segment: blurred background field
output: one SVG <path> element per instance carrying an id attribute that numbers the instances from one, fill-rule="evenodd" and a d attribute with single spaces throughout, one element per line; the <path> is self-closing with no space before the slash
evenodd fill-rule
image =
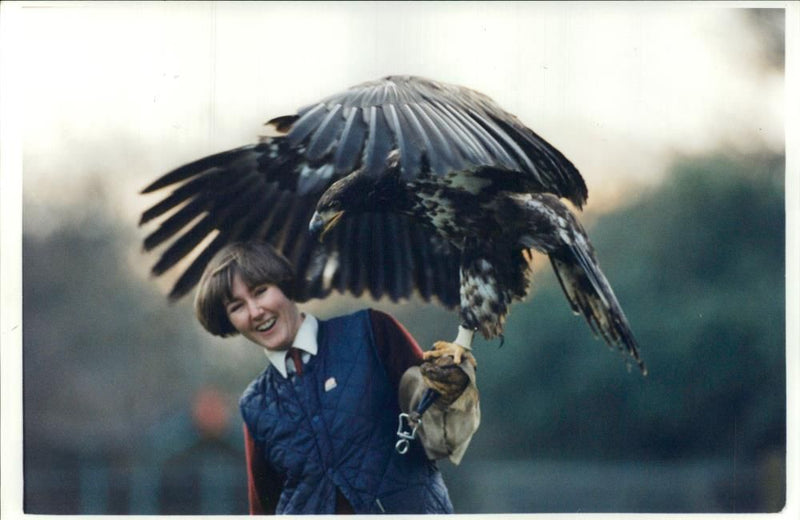
<path id="1" fill-rule="evenodd" d="M 166 304 L 166 282 L 147 277 L 155 256 L 142 254 L 138 215 L 152 200 L 135 194 L 155 176 L 190 159 L 251 141 L 264 121 L 336 89 L 390 73 L 414 73 L 479 88 L 518 116 L 573 160 L 587 179 L 591 198 L 581 217 L 640 343 L 650 375 L 627 369 L 622 356 L 594 338 L 582 319 L 572 315 L 545 258 L 538 256 L 533 295 L 512 309 L 504 340 L 477 344 L 483 422 L 461 466 L 440 463 L 458 513 L 565 512 L 773 512 L 782 510 L 786 497 L 785 170 L 782 111 L 784 58 L 782 10 L 600 7 L 585 10 L 514 4 L 437 4 L 414 13 L 401 5 L 346 5 L 318 9 L 277 3 L 254 6 L 138 4 L 20 14 L 29 32 L 29 59 L 21 63 L 29 116 L 24 127 L 22 270 L 23 292 L 24 503 L 27 513 L 110 514 L 243 514 L 248 511 L 238 394 L 265 367 L 264 355 L 242 340 L 217 340 L 205 335 L 193 319 L 190 300 Z M 396 304 L 339 296 L 303 307 L 323 318 L 368 305 L 390 311 L 425 345 L 454 334 L 457 316 L 416 300 Z M 328 37 L 338 55 L 301 33 L 281 41 L 281 29 L 294 19 L 306 20 L 318 43 Z M 85 30 L 57 47 L 58 20 Z M 268 45 L 245 67 L 260 33 L 267 43 L 288 42 L 283 49 Z M 131 23 L 149 37 L 132 45 Z M 444 19 L 459 47 L 442 37 Z M 357 36 L 341 28 L 371 28 Z M 667 60 L 670 48 L 684 61 Z M 136 77 L 135 89 L 121 83 Z"/>

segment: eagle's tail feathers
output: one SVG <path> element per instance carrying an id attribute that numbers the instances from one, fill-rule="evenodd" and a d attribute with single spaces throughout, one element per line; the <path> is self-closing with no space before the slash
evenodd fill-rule
<path id="1" fill-rule="evenodd" d="M 642 373 L 646 374 L 646 369 L 639 355 L 638 344 L 633 335 L 627 319 L 618 302 L 609 283 L 597 264 L 586 248 L 572 243 L 550 254 L 551 263 L 564 293 L 573 311 L 583 316 L 596 336 L 600 336 L 610 346 L 614 345 L 627 352 L 638 365 Z"/>

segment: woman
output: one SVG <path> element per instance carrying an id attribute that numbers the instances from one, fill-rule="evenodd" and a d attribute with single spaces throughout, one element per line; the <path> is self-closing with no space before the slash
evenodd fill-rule
<path id="1" fill-rule="evenodd" d="M 384 313 L 370 309 L 325 321 L 300 311 L 294 301 L 294 276 L 291 264 L 268 244 L 253 242 L 228 245 L 215 256 L 204 271 L 195 300 L 196 317 L 208 332 L 220 336 L 240 334 L 263 349 L 269 364 L 242 395 L 240 405 L 245 425 L 251 513 L 308 514 L 357 513 L 453 513 L 449 495 L 434 460 L 448 456 L 458 464 L 480 420 L 472 359 L 465 359 L 454 372 L 452 358 L 440 358 L 420 370 L 423 354 L 416 342 L 396 320 Z M 421 444 L 414 441 L 406 454 L 400 454 L 394 449 L 399 411 L 413 409 L 427 386 L 434 386 L 442 395 L 424 415 L 419 429 Z"/>

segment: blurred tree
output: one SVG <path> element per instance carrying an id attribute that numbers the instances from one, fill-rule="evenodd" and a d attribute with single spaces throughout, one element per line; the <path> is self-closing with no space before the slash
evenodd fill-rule
<path id="1" fill-rule="evenodd" d="M 133 449 L 141 443 L 145 429 L 173 407 L 186 402 L 200 375 L 196 333 L 182 325 L 180 308 L 161 305 L 159 294 L 129 276 L 122 246 L 129 237 L 91 203 L 87 214 L 77 219 L 65 219 L 60 228 L 45 236 L 23 235 L 23 366 L 25 497 L 26 512 L 42 513 L 127 513 L 125 481 Z"/>
<path id="2" fill-rule="evenodd" d="M 198 337 L 181 327 L 178 317 L 184 310 L 159 304 L 159 295 L 131 279 L 127 274 L 121 246 L 125 234 L 114 227 L 100 214 L 78 224 L 66 226 L 45 238 L 23 237 L 23 331 L 24 387 L 26 440 L 56 443 L 77 451 L 111 449 L 129 444 L 139 430 L 175 403 L 186 401 L 199 373 L 199 362 L 193 351 Z"/>
<path id="3" fill-rule="evenodd" d="M 782 71 L 785 65 L 786 17 L 784 8 L 752 8 L 741 10 L 742 14 L 748 22 L 757 32 L 758 37 L 761 41 L 762 63 L 768 66 Z"/>

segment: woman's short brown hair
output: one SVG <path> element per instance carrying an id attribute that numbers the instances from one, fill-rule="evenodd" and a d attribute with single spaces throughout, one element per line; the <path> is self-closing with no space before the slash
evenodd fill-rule
<path id="1" fill-rule="evenodd" d="M 204 328 L 212 334 L 223 337 L 238 334 L 227 316 L 226 305 L 232 298 L 232 288 L 234 275 L 239 274 L 246 285 L 252 287 L 263 284 L 276 285 L 290 301 L 294 299 L 294 271 L 290 262 L 272 246 L 264 242 L 253 241 L 232 243 L 220 250 L 209 262 L 200 280 L 194 303 L 196 317 Z"/>

